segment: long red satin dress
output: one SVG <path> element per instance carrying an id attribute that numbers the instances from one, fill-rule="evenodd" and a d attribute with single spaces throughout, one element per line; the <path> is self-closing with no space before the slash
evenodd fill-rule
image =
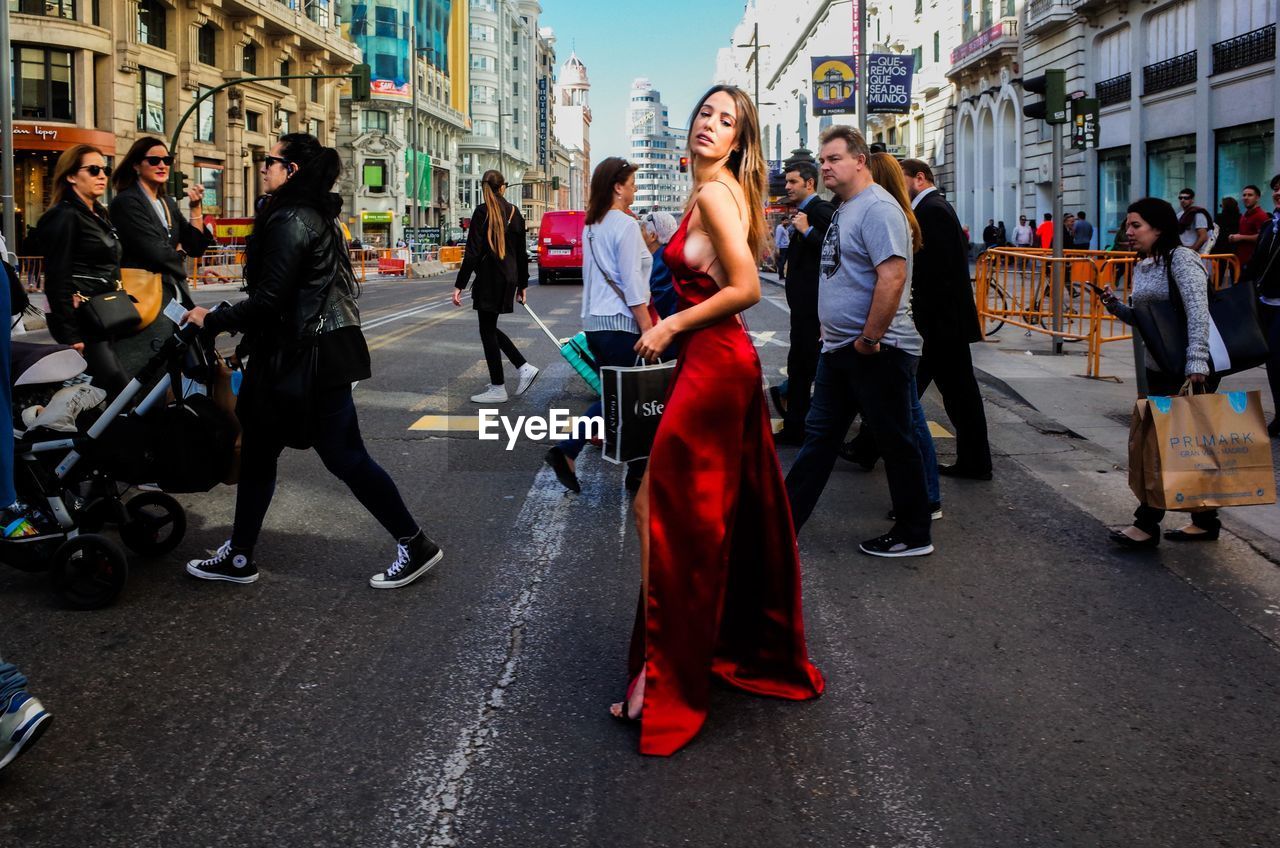
<path id="1" fill-rule="evenodd" d="M 809 660 L 804 634 L 798 549 L 784 482 L 772 436 L 759 357 L 742 323 L 734 316 L 682 335 L 674 378 L 648 463 L 650 507 L 650 553 L 647 597 L 642 597 L 631 645 L 630 677 L 646 669 L 640 753 L 669 756 L 692 740 L 706 718 L 713 675 L 729 685 L 754 694 L 794 700 L 814 699 L 824 691 L 823 676 Z M 688 214 L 664 251 L 682 310 L 702 302 L 717 292 L 716 280 L 685 262 Z"/>

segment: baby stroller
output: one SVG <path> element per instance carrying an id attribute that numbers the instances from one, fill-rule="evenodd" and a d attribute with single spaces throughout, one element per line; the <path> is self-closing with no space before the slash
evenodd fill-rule
<path id="1" fill-rule="evenodd" d="M 119 545 L 101 532 L 107 524 L 117 525 L 123 545 L 141 556 L 161 556 L 175 549 L 186 532 L 186 514 L 170 493 L 209 491 L 226 477 L 234 457 L 235 429 L 232 419 L 198 388 L 213 383 L 214 365 L 194 325 L 180 327 L 95 420 L 93 410 L 77 415 L 68 433 L 38 425 L 15 435 L 15 484 L 20 501 L 37 508 L 36 535 L 0 540 L 0 560 L 23 571 L 49 571 L 56 592 L 73 609 L 96 609 L 113 603 L 128 580 L 128 560 Z M 15 395 L 36 380 L 59 384 L 84 370 L 84 360 L 74 351 L 58 345 L 14 345 Z M 139 485 L 147 488 L 124 500 Z M 140 403 L 134 401 L 150 386 Z"/>

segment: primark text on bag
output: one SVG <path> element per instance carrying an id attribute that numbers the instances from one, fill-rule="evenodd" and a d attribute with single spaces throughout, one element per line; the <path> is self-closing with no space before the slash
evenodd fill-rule
<path id="1" fill-rule="evenodd" d="M 1129 444 L 1129 486 L 1140 501 L 1152 507 L 1180 511 L 1276 503 L 1276 486 L 1270 440 L 1266 432 L 1259 391 L 1146 398 L 1136 401 L 1131 422 Z"/>
<path id="2" fill-rule="evenodd" d="M 676 363 L 672 361 L 653 365 L 640 365 L 628 367 L 606 366 L 601 368 L 602 400 L 605 423 L 605 436 L 602 454 L 606 460 L 619 464 L 646 458 L 650 452 L 665 404 Z"/>

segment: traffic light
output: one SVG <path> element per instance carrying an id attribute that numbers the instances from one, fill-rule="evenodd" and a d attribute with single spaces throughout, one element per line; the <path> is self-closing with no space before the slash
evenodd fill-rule
<path id="1" fill-rule="evenodd" d="M 559 190 L 560 186 L 560 176 L 552 176 L 551 181 L 551 186 L 552 190 Z"/>
<path id="2" fill-rule="evenodd" d="M 174 170 L 170 172 L 169 187 L 169 193 L 171 197 L 181 198 L 187 193 L 188 183 L 188 175 L 181 171 Z"/>
<path id="3" fill-rule="evenodd" d="M 369 64 L 356 64 L 352 70 L 352 99 L 357 102 L 368 102 L 371 97 L 371 70 Z"/>
<path id="4" fill-rule="evenodd" d="M 688 173 L 689 157 L 687 156 L 680 156 L 679 161 L 678 168 L 680 173 Z"/>
<path id="5" fill-rule="evenodd" d="M 1024 79 L 1022 84 L 1025 92 L 1043 95 L 1043 101 L 1025 104 L 1022 111 L 1026 117 L 1045 121 L 1050 124 L 1069 123 L 1065 85 L 1066 70 L 1058 69 L 1050 69 L 1040 76 Z"/>

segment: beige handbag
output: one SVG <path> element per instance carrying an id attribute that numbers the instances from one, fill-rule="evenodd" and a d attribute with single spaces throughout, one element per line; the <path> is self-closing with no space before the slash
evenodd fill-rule
<path id="1" fill-rule="evenodd" d="M 121 268 L 121 280 L 123 288 L 135 302 L 140 319 L 137 329 L 141 330 L 149 326 L 159 316 L 163 295 L 163 281 L 160 273 L 133 268 Z"/>

